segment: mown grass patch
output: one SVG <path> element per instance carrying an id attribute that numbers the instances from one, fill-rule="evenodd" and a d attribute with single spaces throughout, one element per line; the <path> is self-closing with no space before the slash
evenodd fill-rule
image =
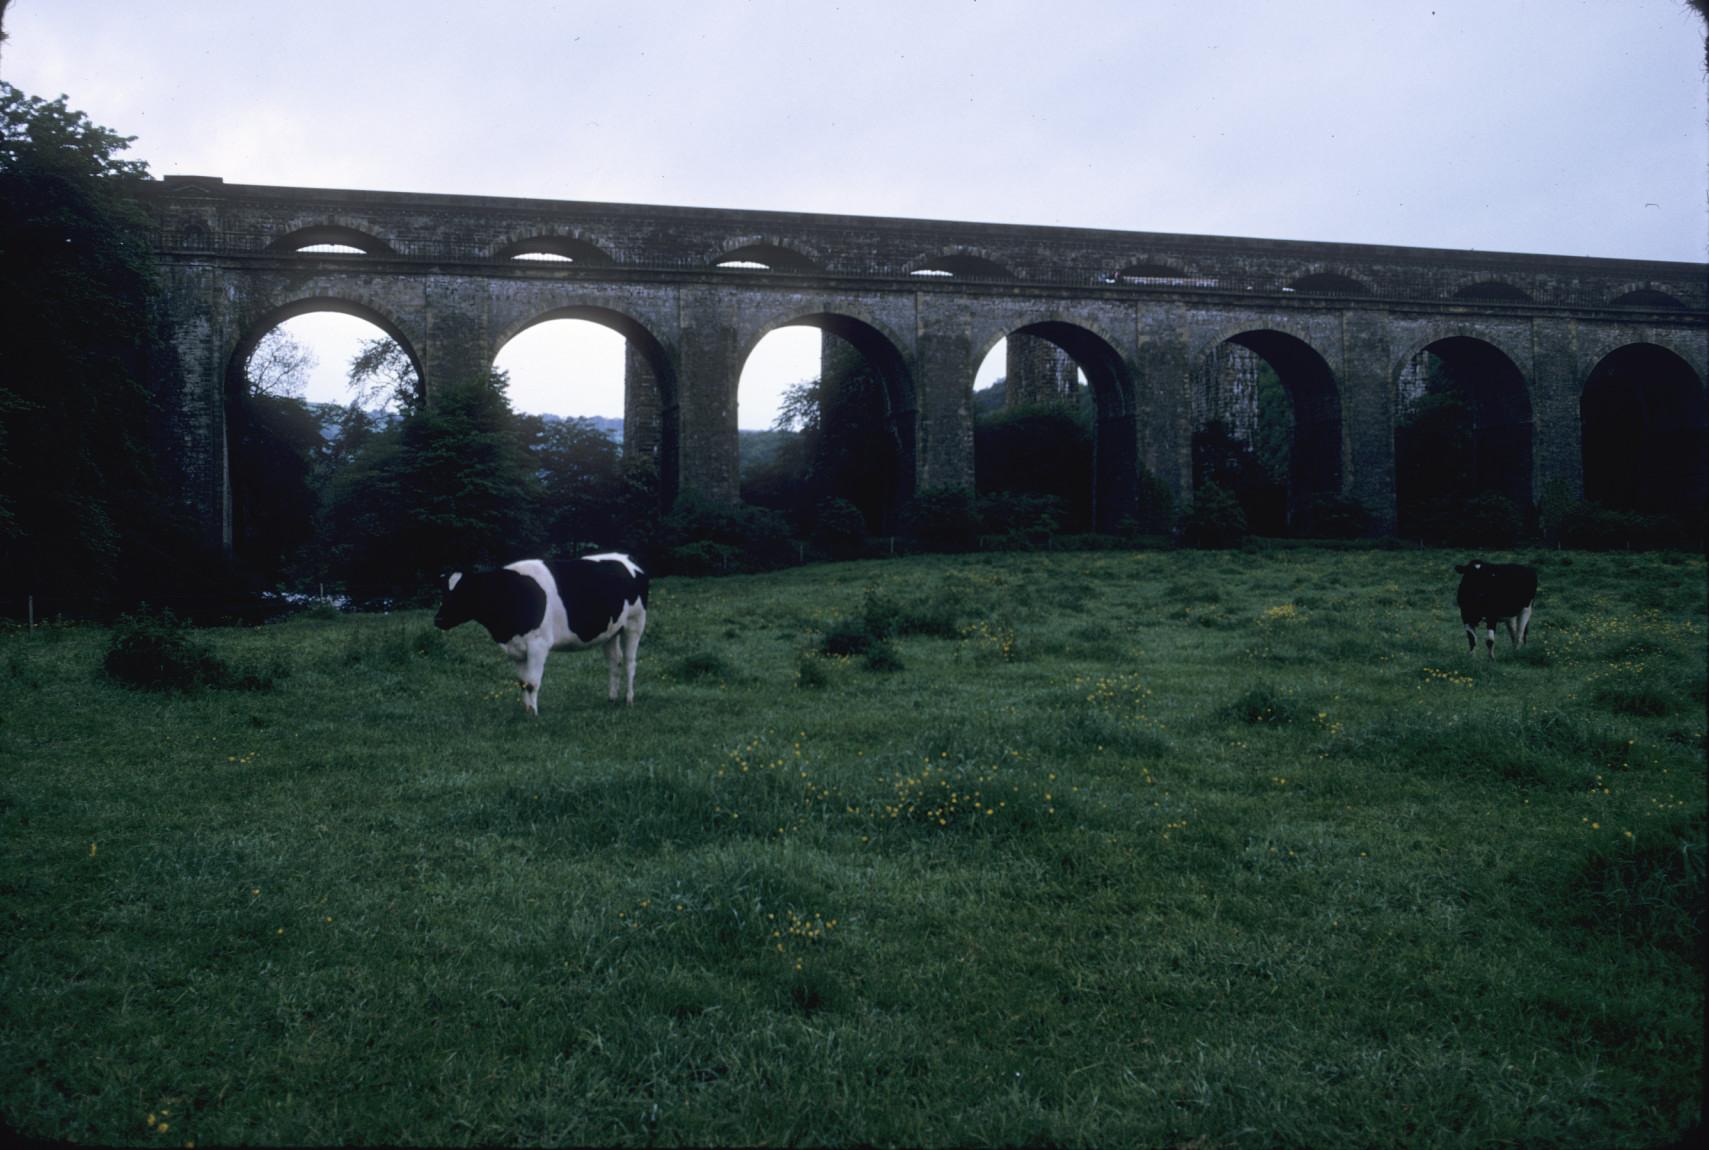
<path id="1" fill-rule="evenodd" d="M 599 653 L 551 657 L 538 719 L 524 715 L 508 662 L 478 630 L 433 631 L 426 614 L 298 619 L 263 628 L 192 633 L 225 666 L 287 667 L 268 690 L 132 691 L 100 672 L 111 633 L 86 626 L 0 634 L 0 1004 L 0 1092 L 8 1122 L 33 1137 L 107 1144 L 635 1144 L 1646 1145 L 1680 1137 L 1699 1115 L 1703 1037 L 1703 560 L 1549 554 L 1530 648 L 1466 656 L 1449 553 L 1298 550 L 1218 554 L 1112 552 L 912 559 L 656 584 L 632 708 L 609 705 Z M 825 643 L 845 623 L 896 653 L 882 675 Z"/>

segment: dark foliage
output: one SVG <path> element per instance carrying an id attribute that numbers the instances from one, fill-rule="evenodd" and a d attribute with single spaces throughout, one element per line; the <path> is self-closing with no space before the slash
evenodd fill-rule
<path id="1" fill-rule="evenodd" d="M 319 496 L 313 481 L 319 455 L 326 450 L 319 417 L 299 398 L 253 393 L 239 398 L 230 406 L 232 449 L 231 464 L 234 552 L 247 569 L 250 579 L 268 588 L 299 574 L 297 562 L 315 539 Z"/>
<path id="2" fill-rule="evenodd" d="M 158 443 L 166 430 L 148 387 L 163 347 L 148 303 L 153 271 L 148 220 L 133 193 L 147 176 L 145 164 L 118 158 L 130 140 L 93 124 L 61 100 L 41 101 L 0 82 L 0 302 L 0 592 L 6 613 L 22 613 L 24 595 L 35 594 L 38 613 L 101 613 L 168 592 L 191 598 L 204 590 L 172 576 L 195 548 L 156 465 Z"/>
<path id="3" fill-rule="evenodd" d="M 194 633 L 190 627 L 169 609 L 153 612 L 144 606 L 134 613 L 122 615 L 114 622 L 102 666 L 107 678 L 133 689 L 164 692 L 192 692 L 206 687 L 250 691 L 270 690 L 289 670 L 281 660 L 262 667 L 234 667 L 214 654 Z"/>
<path id="4" fill-rule="evenodd" d="M 416 407 L 392 428 L 372 435 L 359 455 L 334 478 L 328 497 L 327 533 L 334 570 L 357 600 L 421 596 L 449 571 L 499 564 L 537 552 L 540 543 L 533 516 L 539 481 L 506 398 L 503 373 L 491 372 L 487 377 L 443 386 L 433 404 Z"/>
<path id="5" fill-rule="evenodd" d="M 1287 534 L 1287 487 L 1267 470 L 1257 450 L 1234 434 L 1229 425 L 1221 420 L 1212 420 L 1193 435 L 1192 448 L 1196 489 L 1212 483 L 1233 497 L 1240 506 L 1247 528 L 1254 533 L 1275 536 Z"/>
<path id="6" fill-rule="evenodd" d="M 1234 494 L 1213 481 L 1196 491 L 1194 502 L 1182 520 L 1183 540 L 1191 546 L 1214 549 L 1225 549 L 1239 546 L 1248 533 L 1245 513 Z"/>
<path id="7" fill-rule="evenodd" d="M 1309 503 L 1300 521 L 1296 523 L 1295 534 L 1309 538 L 1332 539 L 1354 539 L 1365 535 L 1370 527 L 1372 517 L 1368 509 L 1356 499 L 1338 496 L 1320 496 Z"/>
<path id="8" fill-rule="evenodd" d="M 981 524 L 986 534 L 1087 531 L 1091 525 L 1093 436 L 1090 411 L 1075 403 L 1054 403 L 1007 408 L 975 419 L 976 488 L 981 497 L 1008 496 L 1049 498 L 1052 520 L 1048 527 L 1038 519 L 1038 511 L 1047 504 L 1022 500 L 994 505 L 993 512 L 1006 521 Z"/>
<path id="9" fill-rule="evenodd" d="M 661 573 L 716 574 L 747 570 L 767 570 L 799 560 L 799 553 L 791 541 L 787 523 L 777 512 L 748 506 L 719 503 L 690 492 L 677 500 L 670 513 L 663 517 L 647 549 L 659 556 Z"/>
<path id="10" fill-rule="evenodd" d="M 978 521 L 973 492 L 961 487 L 926 488 L 918 493 L 905 513 L 902 525 L 904 532 L 922 547 L 932 550 L 959 551 L 971 549 L 977 541 Z"/>

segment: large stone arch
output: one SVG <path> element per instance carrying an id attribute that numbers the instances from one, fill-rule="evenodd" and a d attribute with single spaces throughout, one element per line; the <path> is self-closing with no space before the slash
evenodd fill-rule
<path id="1" fill-rule="evenodd" d="M 237 549 L 238 500 L 235 492 L 234 461 L 237 440 L 245 434 L 244 398 L 248 384 L 247 371 L 249 360 L 262 339 L 285 322 L 303 315 L 327 312 L 348 315 L 370 323 L 399 345 L 415 371 L 418 386 L 424 389 L 426 378 L 416 343 L 393 316 L 375 306 L 338 295 L 314 294 L 276 303 L 241 320 L 225 356 L 215 446 L 219 460 L 217 483 L 221 546 L 230 554 Z"/>
<path id="2" fill-rule="evenodd" d="M 1270 532 L 1310 531 L 1313 508 L 1321 500 L 1339 497 L 1346 490 L 1349 476 L 1344 384 L 1306 325 L 1236 322 L 1224 325 L 1202 342 L 1195 358 L 1187 410 L 1187 441 L 1193 445 L 1192 483 L 1197 484 L 1202 469 L 1217 466 L 1207 455 L 1228 445 L 1209 442 L 1226 436 L 1252 453 L 1237 469 L 1249 472 L 1242 501 L 1254 529 Z M 1287 398 L 1285 407 L 1272 406 L 1262 392 L 1260 360 L 1276 376 Z"/>
<path id="3" fill-rule="evenodd" d="M 398 344 L 410 361 L 425 395 L 428 382 L 417 340 L 409 334 L 393 315 L 372 304 L 352 299 L 344 295 L 316 293 L 276 304 L 240 322 L 233 345 L 226 358 L 224 386 L 227 399 L 237 394 L 246 384 L 245 369 L 254 349 L 266 334 L 283 323 L 300 316 L 320 312 L 332 312 L 351 316 L 373 324 Z"/>
<path id="4" fill-rule="evenodd" d="M 873 530 L 894 531 L 903 508 L 912 500 L 919 483 L 920 400 L 914 373 L 901 341 L 888 324 L 859 308 L 840 305 L 832 308 L 794 307 L 779 310 L 764 321 L 745 328 L 737 346 L 736 377 L 764 336 L 785 327 L 810 326 L 835 339 L 826 341 L 821 356 L 821 393 L 829 397 L 838 384 L 865 370 L 878 382 L 882 442 L 873 449 L 878 453 L 880 489 L 864 501 L 873 505 L 861 507 Z M 733 421 L 737 404 L 727 405 Z"/>
<path id="5" fill-rule="evenodd" d="M 1137 387 L 1134 366 L 1119 350 L 1114 334 L 1094 316 L 1069 316 L 1053 311 L 1039 315 L 1015 317 L 1004 323 L 982 325 L 971 346 L 970 370 L 963 393 L 971 396 L 974 372 L 1000 341 L 1035 341 L 1048 345 L 1065 356 L 1085 374 L 1092 399 L 1094 421 L 1090 482 L 1091 526 L 1096 530 L 1110 532 L 1140 513 L 1142 467 L 1139 456 Z"/>
<path id="6" fill-rule="evenodd" d="M 1706 400 L 1703 375 L 1675 351 L 1649 341 L 1632 341 L 1619 345 L 1599 357 L 1586 374 L 1579 401 L 1584 498 L 1619 510 L 1684 515 L 1702 514 L 1709 491 L 1709 437 L 1706 433 Z"/>
<path id="7" fill-rule="evenodd" d="M 495 332 L 492 350 L 493 357 L 516 336 L 542 323 L 564 319 L 592 322 L 615 332 L 625 339 L 624 422 L 623 452 L 630 458 L 650 456 L 657 462 L 660 500 L 667 507 L 674 501 L 681 484 L 683 443 L 680 428 L 680 393 L 675 353 L 644 320 L 603 300 L 553 304 L 518 311 Z"/>
<path id="8" fill-rule="evenodd" d="M 1420 529 L 1420 524 L 1434 521 L 1476 495 L 1491 493 L 1506 497 L 1520 515 L 1529 515 L 1535 501 L 1537 399 L 1531 377 L 1495 333 L 1485 330 L 1456 329 L 1416 339 L 1394 363 L 1396 496 L 1401 531 L 1428 536 L 1438 528 Z"/>

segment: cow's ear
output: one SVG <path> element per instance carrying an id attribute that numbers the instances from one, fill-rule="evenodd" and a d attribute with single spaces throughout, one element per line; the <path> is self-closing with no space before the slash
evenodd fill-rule
<path id="1" fill-rule="evenodd" d="M 447 583 L 447 591 L 454 591 L 459 582 L 463 577 L 461 572 L 454 572 L 449 577 Z"/>
<path id="2" fill-rule="evenodd" d="M 1468 571 L 1468 566 L 1463 564 L 1454 566 L 1455 573 L 1466 574 Z M 454 581 L 456 577 L 454 575 L 453 580 Z"/>

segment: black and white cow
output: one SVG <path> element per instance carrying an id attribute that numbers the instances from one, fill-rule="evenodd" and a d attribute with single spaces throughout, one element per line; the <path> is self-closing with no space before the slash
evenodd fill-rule
<path id="1" fill-rule="evenodd" d="M 1469 653 L 1476 653 L 1476 623 L 1487 620 L 1486 647 L 1489 658 L 1493 659 L 1494 621 L 1502 619 L 1515 648 L 1524 644 L 1538 584 L 1538 576 L 1534 567 L 1518 564 L 1492 564 L 1478 558 L 1454 568 L 1462 577 L 1457 593 L 1457 601 L 1468 638 Z"/>
<path id="2" fill-rule="evenodd" d="M 637 648 L 646 624 L 647 574 L 626 555 L 606 552 L 566 561 L 519 560 L 498 570 L 452 574 L 434 624 L 444 630 L 471 620 L 481 624 L 515 664 L 527 712 L 538 715 L 538 695 L 547 653 L 553 650 L 577 650 L 603 643 L 609 663 L 609 700 L 617 701 L 621 674 L 626 664 L 627 703 L 633 704 Z"/>

